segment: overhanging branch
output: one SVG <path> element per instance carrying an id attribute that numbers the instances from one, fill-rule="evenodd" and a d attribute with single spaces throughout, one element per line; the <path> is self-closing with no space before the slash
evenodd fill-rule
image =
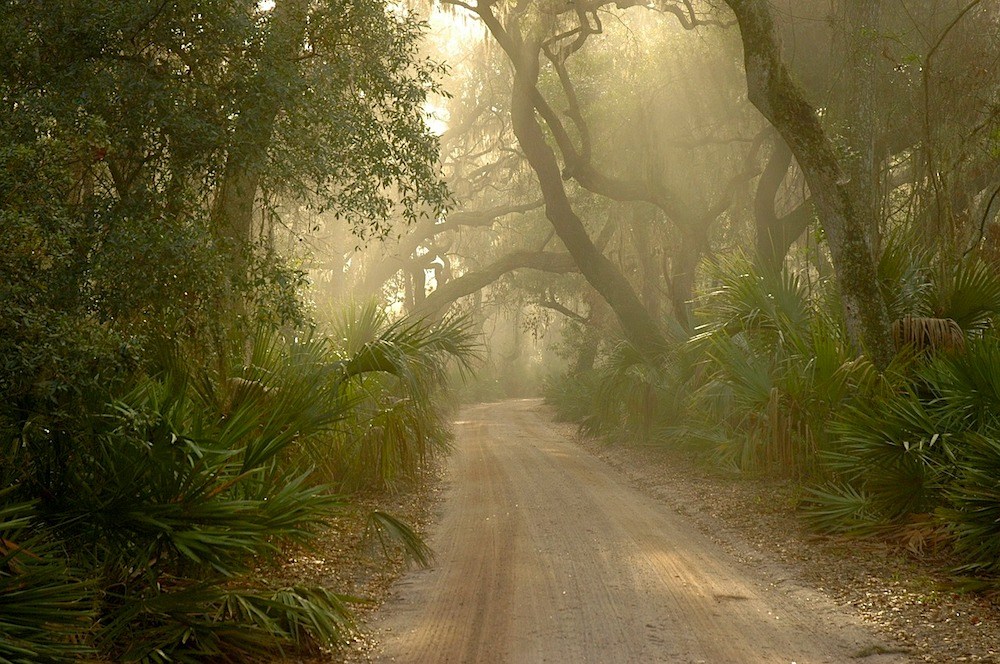
<path id="1" fill-rule="evenodd" d="M 431 317 L 440 313 L 451 304 L 462 297 L 469 295 L 491 284 L 507 273 L 520 269 L 530 269 L 559 274 L 577 271 L 576 263 L 569 253 L 559 252 L 516 251 L 504 256 L 480 270 L 469 272 L 440 286 L 428 296 L 414 313 L 419 316 Z"/>

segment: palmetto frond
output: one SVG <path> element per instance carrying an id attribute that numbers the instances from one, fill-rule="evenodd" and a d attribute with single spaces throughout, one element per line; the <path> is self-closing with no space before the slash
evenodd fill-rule
<path id="1" fill-rule="evenodd" d="M 33 503 L 12 501 L 12 488 L 0 491 L 0 661 L 24 664 L 39 662 L 70 662 L 92 653 L 84 638 L 93 617 L 93 585 L 76 577 L 64 552 L 42 528 Z"/>
<path id="2" fill-rule="evenodd" d="M 968 433 L 965 437 L 965 453 L 958 467 L 954 480 L 945 491 L 951 507 L 941 510 L 940 515 L 949 527 L 955 538 L 956 549 L 965 562 L 959 567 L 960 572 L 991 576 L 995 587 L 1000 573 L 1000 468 L 1000 437 L 995 427 L 988 434 Z"/>
<path id="3" fill-rule="evenodd" d="M 411 387 L 416 387 L 429 380 L 439 383 L 444 379 L 449 362 L 454 362 L 463 370 L 470 370 L 479 353 L 480 345 L 469 331 L 468 321 L 458 316 L 431 326 L 422 320 L 403 319 L 387 325 L 371 340 L 359 344 L 349 339 L 346 346 L 356 349 L 339 364 L 345 380 L 372 372 L 382 372 L 389 373 L 406 382 Z"/>
<path id="4" fill-rule="evenodd" d="M 421 320 L 403 319 L 393 322 L 378 308 L 371 305 L 354 305 L 344 310 L 328 328 L 327 342 L 331 360 L 330 377 L 340 399 L 351 404 L 350 413 L 338 425 L 335 433 L 310 442 L 309 449 L 322 477 L 339 486 L 352 489 L 364 486 L 390 486 L 399 478 L 412 476 L 432 451 L 443 449 L 447 443 L 447 430 L 441 414 L 440 392 L 448 379 L 449 368 L 456 366 L 463 372 L 471 369 L 479 354 L 479 343 L 464 318 L 447 319 L 433 325 Z"/>
<path id="5" fill-rule="evenodd" d="M 873 506 L 871 497 L 849 484 L 827 484 L 810 488 L 806 499 L 803 503 L 805 519 L 816 530 L 833 533 L 865 534 L 876 530 L 882 522 L 882 518 Z"/>
<path id="6" fill-rule="evenodd" d="M 699 328 L 704 333 L 723 331 L 731 335 L 740 332 L 776 335 L 780 338 L 807 332 L 811 323 L 813 311 L 805 288 L 799 276 L 787 270 L 773 271 L 762 269 L 744 256 L 736 255 L 720 259 L 712 268 L 712 280 L 717 286 L 703 297 L 704 306 L 699 314 L 707 321 Z"/>
<path id="7" fill-rule="evenodd" d="M 935 317 L 954 320 L 962 330 L 968 333 L 978 333 L 989 327 L 992 321 L 1000 312 L 1000 277 L 997 273 L 995 267 L 975 258 L 968 258 L 953 266 L 945 263 L 940 266 L 928 292 L 928 307 Z"/>
<path id="8" fill-rule="evenodd" d="M 241 662 L 258 660 L 266 656 L 276 657 L 287 647 L 305 650 L 334 643 L 354 626 L 349 604 L 360 601 L 319 588 L 294 587 L 273 589 L 249 587 L 229 587 L 210 582 L 191 582 L 178 579 L 166 581 L 158 587 L 145 588 L 141 594 L 122 598 L 125 607 L 105 624 L 99 636 L 101 645 L 119 661 L 160 662 Z"/>

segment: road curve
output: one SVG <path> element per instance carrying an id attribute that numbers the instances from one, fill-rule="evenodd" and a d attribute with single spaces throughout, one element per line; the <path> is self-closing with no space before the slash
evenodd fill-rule
<path id="1" fill-rule="evenodd" d="M 909 661 L 903 654 L 891 653 L 852 616 L 819 594 L 789 582 L 780 584 L 726 552 L 667 504 L 651 498 L 632 487 L 615 471 L 574 444 L 566 426 L 554 424 L 538 400 L 517 400 L 466 407 L 455 424 L 455 449 L 448 463 L 446 495 L 430 542 L 437 554 L 434 567 L 405 574 L 373 622 L 384 662 L 635 663 L 656 662 L 701 663 L 884 663 Z"/>

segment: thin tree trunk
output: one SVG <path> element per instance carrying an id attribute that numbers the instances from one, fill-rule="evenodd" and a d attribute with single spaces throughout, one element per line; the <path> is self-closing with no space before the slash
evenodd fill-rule
<path id="1" fill-rule="evenodd" d="M 807 228 L 812 218 L 812 205 L 810 200 L 804 201 L 795 209 L 781 217 L 777 216 L 775 202 L 777 194 L 792 162 L 792 153 L 783 139 L 776 135 L 774 139 L 774 147 L 758 183 L 754 201 L 754 210 L 756 229 L 756 247 L 758 259 L 765 269 L 776 271 L 781 269 L 790 247 Z"/>
<path id="2" fill-rule="evenodd" d="M 690 333 L 694 330 L 689 309 L 694 296 L 694 290 L 698 264 L 708 247 L 707 224 L 696 220 L 691 220 L 679 225 L 682 234 L 678 249 L 671 262 L 669 290 L 674 317 L 685 331 Z"/>
<path id="3" fill-rule="evenodd" d="M 846 161 L 845 170 L 849 180 L 847 187 L 851 197 L 856 202 L 856 212 L 860 224 L 866 229 L 866 237 L 874 255 L 880 244 L 880 235 L 877 221 L 878 183 L 875 153 L 875 124 L 877 116 L 877 84 L 875 64 L 878 44 L 877 34 L 881 12 L 881 2 L 877 0 L 846 0 L 848 24 L 848 86 L 849 96 L 846 107 L 847 135 L 852 154 Z"/>
<path id="4" fill-rule="evenodd" d="M 659 318 L 660 312 L 659 274 L 654 253 L 655 245 L 652 240 L 650 227 L 655 218 L 655 210 L 651 207 L 635 205 L 632 211 L 632 224 L 631 224 L 633 248 L 636 254 L 639 271 L 640 290 L 643 303 L 653 318 Z"/>

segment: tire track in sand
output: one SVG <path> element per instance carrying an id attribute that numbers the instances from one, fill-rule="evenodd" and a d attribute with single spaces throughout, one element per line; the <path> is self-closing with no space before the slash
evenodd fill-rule
<path id="1" fill-rule="evenodd" d="M 789 582 L 776 586 L 762 574 L 731 556 L 666 504 L 637 491 L 608 466 L 576 446 L 536 399 L 468 406 L 455 424 L 455 449 L 448 466 L 446 496 L 430 542 L 437 554 L 433 568 L 406 573 L 374 621 L 385 662 L 607 663 L 654 662 L 742 664 L 784 662 L 810 664 L 907 662 L 905 655 L 890 653 L 853 615 L 816 593 Z"/>

